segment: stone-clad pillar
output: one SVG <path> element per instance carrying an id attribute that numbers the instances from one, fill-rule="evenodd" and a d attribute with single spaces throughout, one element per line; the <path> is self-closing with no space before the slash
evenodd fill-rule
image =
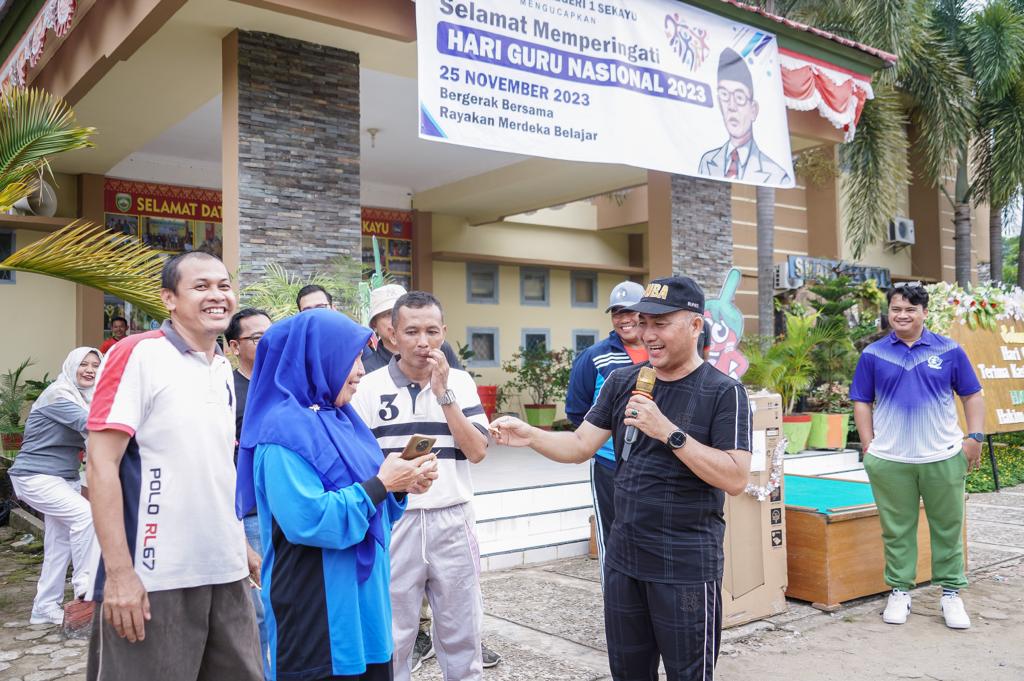
<path id="1" fill-rule="evenodd" d="M 241 286 L 251 283 L 268 263 L 275 262 L 302 276 L 327 269 L 339 256 L 360 257 L 360 161 L 359 54 L 260 32 L 235 31 L 224 39 L 224 215 L 226 262 L 238 265 Z"/>
<path id="2" fill-rule="evenodd" d="M 673 273 L 689 275 L 703 287 L 707 296 L 717 295 L 728 271 L 733 266 L 733 237 L 731 207 L 731 183 L 678 175 L 672 175 L 671 180 L 671 232 Z"/>

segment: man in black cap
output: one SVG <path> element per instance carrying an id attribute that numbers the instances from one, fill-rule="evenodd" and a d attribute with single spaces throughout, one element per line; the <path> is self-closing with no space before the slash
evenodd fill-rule
<path id="1" fill-rule="evenodd" d="M 729 138 L 722 146 L 708 151 L 701 158 L 698 169 L 699 174 L 715 177 L 750 181 L 760 184 L 778 185 L 789 182 L 789 174 L 758 148 L 753 136 L 753 125 L 759 113 L 759 106 L 754 96 L 751 72 L 742 57 L 731 48 L 726 48 L 720 55 L 718 70 L 718 85 L 717 96 L 720 110 Z"/>
<path id="2" fill-rule="evenodd" d="M 489 426 L 498 444 L 531 447 L 555 462 L 584 463 L 611 434 L 615 447 L 615 519 L 606 550 L 604 574 L 605 621 L 610 668 L 615 681 L 657 680 L 659 655 L 671 681 L 712 678 L 721 638 L 721 582 L 723 574 L 724 494 L 740 495 L 748 482 L 750 462 L 750 412 L 743 385 L 703 361 L 696 348 L 703 324 L 704 293 L 688 276 L 653 280 L 639 303 L 629 308 L 640 313 L 640 332 L 650 357 L 649 362 L 616 370 L 607 378 L 595 403 L 575 433 L 542 431 L 511 417 L 501 417 Z M 636 393 L 642 368 L 653 367 L 656 379 L 650 398 Z M 627 444 L 631 427 L 637 431 L 634 443 Z"/>

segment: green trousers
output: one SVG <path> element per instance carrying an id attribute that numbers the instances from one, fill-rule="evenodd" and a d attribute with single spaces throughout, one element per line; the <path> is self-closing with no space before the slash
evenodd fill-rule
<path id="1" fill-rule="evenodd" d="M 961 453 L 946 460 L 921 464 L 904 463 L 882 459 L 869 454 L 864 456 L 864 467 L 868 475 L 880 517 L 885 559 L 885 582 L 891 587 L 910 591 L 915 585 L 918 553 L 917 538 L 920 500 L 923 500 L 930 531 L 932 582 L 953 590 L 967 586 L 964 566 L 963 537 L 965 480 L 967 468 L 966 457 Z"/>

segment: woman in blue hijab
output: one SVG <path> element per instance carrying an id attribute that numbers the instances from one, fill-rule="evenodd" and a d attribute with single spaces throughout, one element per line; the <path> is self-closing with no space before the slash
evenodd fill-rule
<path id="1" fill-rule="evenodd" d="M 389 547 L 391 528 L 404 511 L 406 492 L 423 493 L 437 475 L 433 454 L 409 462 L 396 453 L 385 459 L 372 433 L 349 405 L 364 372 L 360 356 L 371 332 L 332 310 L 310 310 L 273 325 L 261 338 L 251 379 L 239 449 L 236 509 L 240 518 L 256 505 L 263 544 L 262 590 L 270 651 L 268 678 L 295 681 L 327 679 L 357 679 L 367 681 L 390 679 L 392 650 Z"/>

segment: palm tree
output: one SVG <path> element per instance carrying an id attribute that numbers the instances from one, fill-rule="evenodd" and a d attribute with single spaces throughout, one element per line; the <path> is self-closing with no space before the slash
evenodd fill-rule
<path id="1" fill-rule="evenodd" d="M 950 169 L 957 154 L 966 148 L 975 121 L 971 83 L 961 54 L 942 31 L 938 30 L 932 7 L 941 0 L 877 0 L 857 2 L 842 0 L 780 0 L 777 4 L 778 13 L 898 55 L 896 66 L 876 73 L 872 83 L 876 98 L 866 101 L 854 140 L 841 146 L 841 166 L 847 174 L 843 187 L 844 203 L 857 209 L 845 211 L 846 237 L 854 258 L 860 258 L 867 246 L 882 238 L 910 176 L 908 161 L 909 142 L 906 124 L 912 123 L 918 132 L 913 152 L 920 155 L 926 182 L 939 186 Z M 970 255 L 969 221 L 966 238 L 957 239 L 957 248 Z"/>
<path id="2" fill-rule="evenodd" d="M 1019 186 L 1024 175 L 1024 157 L 1008 155 L 1008 151 L 1019 151 L 1021 147 L 1021 98 L 1015 90 L 1019 89 L 1024 68 L 1024 17 L 1009 0 L 995 0 L 969 15 L 966 0 L 934 0 L 933 12 L 936 25 L 948 42 L 955 45 L 972 79 L 976 104 L 971 143 L 976 161 L 974 182 L 968 183 L 970 151 L 966 142 L 958 151 L 954 202 L 956 243 L 957 281 L 962 285 L 970 280 L 970 201 L 990 201 L 990 243 L 996 247 L 992 253 L 992 279 L 1001 279 L 1001 217 L 1003 208 Z"/>
<path id="3" fill-rule="evenodd" d="M 0 269 L 21 271 L 56 277 L 114 294 L 138 306 L 154 317 L 161 318 L 167 315 L 159 294 L 163 256 L 131 238 L 84 221 L 77 221 L 17 251 L 0 263 Z M 6 212 L 18 201 L 36 191 L 42 175 L 49 170 L 48 159 L 55 154 L 93 146 L 90 138 L 95 132 L 95 128 L 78 126 L 72 111 L 65 102 L 39 89 L 14 88 L 0 93 L 0 212 Z"/>
<path id="4" fill-rule="evenodd" d="M 1024 184 L 1024 0 L 996 0 L 976 12 L 963 26 L 961 48 L 969 58 L 976 88 L 978 117 L 971 149 L 975 164 L 975 179 L 970 190 L 976 202 L 987 200 L 990 205 L 990 252 L 991 280 L 1002 280 L 1002 221 L 1004 209 Z"/>
<path id="5" fill-rule="evenodd" d="M 48 169 L 47 159 L 54 154 L 94 146 L 89 139 L 95 132 L 94 128 L 76 126 L 73 113 L 66 103 L 39 89 L 11 88 L 0 93 L 0 212 L 6 212 L 18 201 L 36 191 L 41 174 Z"/>

